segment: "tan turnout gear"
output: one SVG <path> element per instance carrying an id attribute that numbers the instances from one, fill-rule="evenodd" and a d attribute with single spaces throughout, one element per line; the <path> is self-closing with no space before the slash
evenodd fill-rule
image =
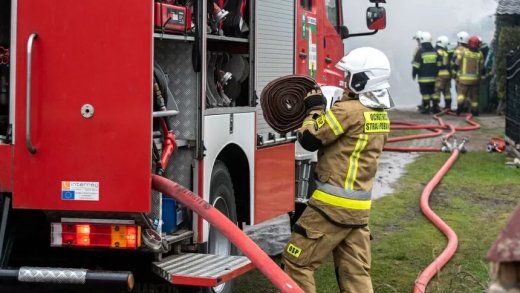
<path id="1" fill-rule="evenodd" d="M 442 57 L 442 61 L 438 62 L 439 68 L 439 73 L 436 79 L 435 85 L 435 89 L 434 94 L 432 98 L 435 102 L 439 103 L 441 94 L 443 95 L 445 102 L 445 109 L 449 109 L 451 105 L 451 76 L 449 71 L 450 65 L 449 55 L 447 51 L 441 48 L 437 48 L 437 53 Z"/>
<path id="2" fill-rule="evenodd" d="M 463 53 L 467 48 L 467 47 L 461 44 L 459 44 L 455 49 L 453 54 L 451 62 L 451 66 L 452 72 L 451 71 L 452 76 L 451 77 L 456 80 L 457 80 L 457 73 L 455 69 L 454 68 L 455 63 L 459 55 Z"/>
<path id="3" fill-rule="evenodd" d="M 369 293 L 373 292 L 369 271 L 370 267 L 370 235 L 368 226 L 371 203 L 371 193 L 380 155 L 387 140 L 390 129 L 390 121 L 385 110 L 368 108 L 359 103 L 358 96 L 346 89 L 341 99 L 333 105 L 329 111 L 325 112 L 324 107 L 312 110 L 304 121 L 299 135 L 309 133 L 322 144 L 318 151 L 318 160 L 315 172 L 317 188 L 308 203 L 308 207 L 294 226 L 294 230 L 282 256 L 284 271 L 307 293 L 315 293 L 314 272 L 328 255 L 333 251 L 338 282 L 342 293 Z M 299 143 L 304 144 L 303 138 Z"/>
<path id="4" fill-rule="evenodd" d="M 481 81 L 485 79 L 484 64 L 484 60 L 482 52 L 478 51 L 466 50 L 457 56 L 455 63 L 457 70 L 457 78 L 458 82 L 457 95 L 457 102 L 459 105 L 463 104 L 467 101 L 471 102 L 471 106 L 474 110 L 478 108 L 478 100 L 480 85 Z"/>

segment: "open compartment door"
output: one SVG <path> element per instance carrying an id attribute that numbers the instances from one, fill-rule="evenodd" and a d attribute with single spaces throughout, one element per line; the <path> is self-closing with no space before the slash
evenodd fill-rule
<path id="1" fill-rule="evenodd" d="M 17 0 L 16 56 L 16 104 L 14 166 L 14 183 L 13 206 L 18 208 L 60 210 L 131 212 L 145 212 L 150 210 L 151 177 L 152 67 L 153 62 L 152 1 L 93 1 Z"/>

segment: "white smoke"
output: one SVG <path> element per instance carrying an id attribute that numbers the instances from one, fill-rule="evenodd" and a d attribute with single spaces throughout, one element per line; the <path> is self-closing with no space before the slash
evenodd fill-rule
<path id="1" fill-rule="evenodd" d="M 450 43 L 456 43 L 456 33 L 464 29 L 471 35 L 478 35 L 489 44 L 494 30 L 494 15 L 497 5 L 496 0 L 388 0 L 386 4 L 382 4 L 387 12 L 387 26 L 385 30 L 379 31 L 376 35 L 370 36 L 357 37 L 345 40 L 345 46 L 347 51 L 360 47 L 369 46 L 382 50 L 388 57 L 392 65 L 391 88 L 391 93 L 397 107 L 414 107 L 420 103 L 420 97 L 417 83 L 411 79 L 412 64 L 411 66 L 412 53 L 416 45 L 416 41 L 412 40 L 412 36 L 418 31 L 429 31 L 434 39 L 441 35 L 445 35 L 450 39 Z M 366 28 L 365 11 L 367 7 L 373 5 L 367 0 L 343 0 L 343 7 L 344 23 L 349 29 L 351 33 L 368 32 Z"/>

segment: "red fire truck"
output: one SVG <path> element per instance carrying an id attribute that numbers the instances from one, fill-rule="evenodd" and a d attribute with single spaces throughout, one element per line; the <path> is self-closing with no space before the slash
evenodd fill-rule
<path id="1" fill-rule="evenodd" d="M 367 9 L 368 33 L 350 34 L 344 25 L 341 0 L 237 0 L 91 1 L 69 2 L 46 0 L 10 0 L 0 4 L 0 292 L 44 291 L 55 292 L 105 290 L 112 292 L 172 292 L 184 286 L 202 292 L 232 292 L 233 279 L 254 267 L 218 230 L 177 202 L 151 189 L 151 173 L 159 174 L 192 190 L 240 226 L 257 224 L 295 210 L 295 202 L 306 202 L 312 159 L 308 154 L 296 154 L 295 133 L 277 134 L 264 122 L 258 99 L 264 86 L 277 77 L 297 73 L 311 75 L 321 84 L 342 87 L 343 74 L 333 66 L 344 55 L 343 40 L 349 37 L 374 34 L 385 26 L 384 0 L 370 0 L 375 6 Z"/>

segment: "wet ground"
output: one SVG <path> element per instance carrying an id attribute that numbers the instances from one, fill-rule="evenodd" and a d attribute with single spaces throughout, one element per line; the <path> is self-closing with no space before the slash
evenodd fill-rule
<path id="1" fill-rule="evenodd" d="M 415 153 L 385 152 L 381 155 L 379 168 L 374 182 L 373 195 L 374 199 L 393 194 L 393 185 L 400 177 L 404 175 L 405 167 L 420 155 Z M 284 215 L 277 218 L 253 227 L 246 227 L 245 232 L 265 251 L 270 255 L 280 254 L 287 241 L 290 234 L 290 223 L 288 215 Z M 481 129 L 472 131 L 458 131 L 455 136 L 460 144 L 463 137 L 469 139 L 466 145 L 468 152 L 481 151 L 486 151 L 487 142 L 493 137 L 503 137 L 505 124 L 505 120 L 503 116 L 487 115 L 482 115 L 473 119 L 481 125 Z M 438 124 L 437 120 L 433 119 L 432 115 L 424 115 L 412 110 L 390 110 L 388 113 L 392 121 L 403 121 L 420 124 Z M 386 144 L 390 146 L 413 147 L 441 147 L 441 136 L 437 137 L 391 143 Z M 464 126 L 468 126 L 463 117 L 459 117 L 448 115 L 442 115 L 441 117 L 445 124 L 451 124 L 457 127 Z M 401 134 L 398 135 L 409 135 L 419 133 L 430 133 L 430 131 L 424 130 L 409 132 L 400 130 Z"/>

